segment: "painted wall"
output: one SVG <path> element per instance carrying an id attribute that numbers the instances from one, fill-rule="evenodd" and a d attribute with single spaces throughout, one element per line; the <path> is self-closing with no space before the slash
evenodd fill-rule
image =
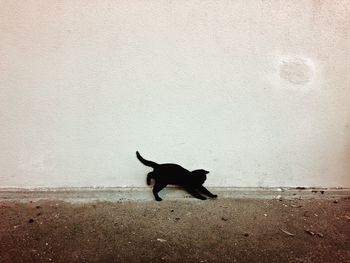
<path id="1" fill-rule="evenodd" d="M 350 186 L 350 2 L 346 0 L 316 0 L 294 1 L 290 0 L 238 1 L 103 0 L 99 1 L 79 0 L 0 0 L 0 187 L 123 186 L 145 186 L 145 175 L 149 169 L 136 160 L 134 151 L 139 150 L 144 157 L 160 162 L 176 162 L 190 169 L 203 168 L 210 170 L 207 186 Z"/>

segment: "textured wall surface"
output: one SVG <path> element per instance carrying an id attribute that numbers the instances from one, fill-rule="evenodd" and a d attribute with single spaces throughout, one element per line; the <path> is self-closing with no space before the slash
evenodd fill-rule
<path id="1" fill-rule="evenodd" d="M 350 186 L 350 2 L 346 0 L 304 0 L 227 1 L 111 0 L 92 1 L 80 0 L 38 0 L 32 1 L 0 0 L 0 187 L 121 186 L 144 186 L 147 169 L 136 160 L 134 151 L 139 150 L 144 157 L 160 162 L 178 162 L 189 169 L 202 168 L 210 170 L 207 186 Z"/>

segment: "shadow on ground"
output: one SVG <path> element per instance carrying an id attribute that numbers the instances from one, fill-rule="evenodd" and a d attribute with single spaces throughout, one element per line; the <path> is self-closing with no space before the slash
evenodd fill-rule
<path id="1" fill-rule="evenodd" d="M 146 201 L 100 202 L 85 204 L 72 204 L 60 201 L 48 201 L 26 202 L 8 201 L 0 203 L 0 262 L 350 262 L 350 198 L 344 198 L 337 201 L 331 200 L 281 200 L 223 199 L 204 201 L 198 201 L 193 199 L 172 201 L 166 200 L 162 202 Z"/>

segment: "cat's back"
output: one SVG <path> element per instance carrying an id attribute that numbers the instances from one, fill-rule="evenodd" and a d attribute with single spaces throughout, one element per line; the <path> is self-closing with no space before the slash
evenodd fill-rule
<path id="1" fill-rule="evenodd" d="M 172 163 L 166 163 L 160 165 L 154 170 L 156 178 L 159 180 L 164 182 L 168 184 L 180 185 L 184 185 L 188 180 L 190 173 L 188 170 L 179 165 Z"/>
<path id="2" fill-rule="evenodd" d="M 157 168 L 159 171 L 164 172 L 173 173 L 171 172 L 178 173 L 185 173 L 189 172 L 188 170 L 177 164 L 171 163 L 166 163 L 164 164 L 160 164 Z"/>

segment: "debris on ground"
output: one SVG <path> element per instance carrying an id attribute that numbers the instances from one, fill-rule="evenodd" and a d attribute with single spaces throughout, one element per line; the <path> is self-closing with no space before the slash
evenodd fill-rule
<path id="1" fill-rule="evenodd" d="M 338 200 L 334 200 L 333 203 L 337 204 L 338 202 Z"/>
<path id="2" fill-rule="evenodd" d="M 316 236 L 323 237 L 325 236 L 321 233 L 319 232 L 315 232 L 307 229 L 303 231 L 305 231 L 305 232 L 312 236 Z"/>
<path id="3" fill-rule="evenodd" d="M 28 223 L 33 223 L 34 222 L 34 218 L 33 220 L 32 218 L 28 220 Z"/>
<path id="4" fill-rule="evenodd" d="M 278 195 L 274 198 L 281 201 L 282 201 L 282 196 L 280 195 Z"/>
<path id="5" fill-rule="evenodd" d="M 195 200 L 178 200 L 162 202 L 127 201 L 123 202 L 96 202 L 96 209 L 91 208 L 93 204 L 61 202 L 58 211 L 54 205 L 59 201 L 41 200 L 29 205 L 29 200 L 25 202 L 4 200 L 0 204 L 11 207 L 7 209 L 0 209 L 0 262 L 51 262 L 75 262 L 95 263 L 100 262 L 133 262 L 142 255 L 142 261 L 155 263 L 186 262 L 198 262 L 205 259 L 209 262 L 283 262 L 287 263 L 302 262 L 347 262 L 349 258 L 348 240 L 350 235 L 350 199 L 325 194 L 322 198 L 299 200 L 285 200 L 281 202 L 269 199 L 236 199 L 224 198 L 211 202 L 199 202 Z M 337 206 L 332 202 L 336 199 L 340 200 Z M 33 218 L 33 224 L 27 223 Z M 42 209 L 35 209 L 39 204 Z M 309 217 L 303 217 L 304 212 Z M 229 220 L 222 221 L 222 217 Z M 59 218 L 54 216 L 59 213 Z M 36 215 L 42 213 L 41 217 Z M 162 262 L 161 257 L 165 258 Z"/>
<path id="6" fill-rule="evenodd" d="M 309 230 L 303 230 L 310 235 L 314 236 L 315 234 L 313 231 Z"/>
<path id="7" fill-rule="evenodd" d="M 281 229 L 280 228 L 281 231 L 290 236 L 294 236 L 294 234 L 293 234 L 288 231 Z"/>
<path id="8" fill-rule="evenodd" d="M 228 221 L 228 219 L 224 217 L 221 217 L 221 220 L 224 221 Z"/>

